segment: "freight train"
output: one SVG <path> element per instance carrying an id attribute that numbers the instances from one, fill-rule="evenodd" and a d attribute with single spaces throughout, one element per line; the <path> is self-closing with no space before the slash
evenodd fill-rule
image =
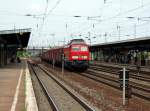
<path id="1" fill-rule="evenodd" d="M 83 39 L 74 39 L 70 41 L 70 43 L 61 47 L 53 48 L 49 49 L 46 53 L 45 51 L 41 56 L 41 59 L 48 62 L 49 63 L 53 64 L 62 65 L 63 62 L 66 68 L 78 70 L 78 69 L 81 70 L 86 70 L 89 66 L 90 54 L 88 45 L 87 45 Z"/>

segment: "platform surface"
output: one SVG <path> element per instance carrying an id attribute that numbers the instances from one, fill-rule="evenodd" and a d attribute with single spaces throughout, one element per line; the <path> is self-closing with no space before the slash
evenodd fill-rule
<path id="1" fill-rule="evenodd" d="M 13 63 L 8 65 L 3 68 L 0 68 L 0 111 L 23 111 L 24 109 L 24 96 L 25 98 L 24 91 L 24 76 L 23 71 L 24 73 L 23 69 L 24 71 L 25 63 L 23 62 L 21 63 Z M 19 77 L 20 79 L 20 84 L 19 81 Z M 16 92 L 18 92 L 18 93 L 17 95 Z M 18 91 L 17 90 L 18 88 Z"/>

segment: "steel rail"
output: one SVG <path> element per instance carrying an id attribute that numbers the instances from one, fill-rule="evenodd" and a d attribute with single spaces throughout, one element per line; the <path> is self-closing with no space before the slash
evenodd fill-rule
<path id="1" fill-rule="evenodd" d="M 110 76 L 111 75 L 100 74 L 96 72 L 90 71 L 86 72 L 89 73 L 95 76 L 109 80 L 114 82 L 119 83 L 119 78 Z M 132 81 L 130 81 L 130 84 L 133 88 L 145 91 L 146 92 L 150 92 L 150 87 L 147 86 L 142 84 L 136 83 Z"/>
<path id="2" fill-rule="evenodd" d="M 119 81 L 117 80 L 113 77 L 109 78 L 108 75 L 103 75 L 105 74 L 101 75 L 96 75 L 95 72 L 90 71 L 83 74 L 84 73 L 76 73 L 83 76 L 84 76 L 88 78 L 96 81 L 99 82 L 103 83 L 109 86 L 113 87 L 117 89 L 120 89 L 119 84 Z M 132 86 L 131 87 L 137 90 L 139 90 L 142 91 L 140 90 L 147 92 L 145 93 L 149 93 L 149 89 L 145 89 L 141 87 L 136 86 L 135 83 L 130 85 Z M 136 96 L 144 99 L 150 101 L 150 97 L 148 95 L 148 97 L 141 94 L 139 94 L 136 92 L 132 92 L 132 94 Z M 108 83 L 111 82 L 113 83 Z M 116 85 L 117 83 L 118 85 Z M 104 81 L 105 80 L 107 81 Z"/>
<path id="3" fill-rule="evenodd" d="M 52 98 L 49 94 L 46 88 L 43 83 L 39 78 L 34 68 L 33 69 L 34 66 L 30 63 L 28 61 L 28 63 L 30 66 L 33 72 L 38 80 L 40 84 L 42 89 L 43 89 L 44 93 L 47 98 L 50 105 L 53 111 L 59 111 L 58 107 L 57 106 Z"/>
<path id="4" fill-rule="evenodd" d="M 90 67 L 90 69 L 94 69 L 99 71 L 110 72 L 113 74 L 117 75 L 118 72 L 119 74 L 119 70 L 122 70 L 117 68 L 113 69 L 106 67 L 104 65 L 104 68 L 102 68 L 103 66 L 101 68 L 101 66 L 99 67 L 96 66 L 95 68 L 95 66 L 93 67 L 94 66 Z M 150 82 L 150 77 L 142 75 L 135 74 L 135 70 L 133 73 L 133 70 L 130 74 L 130 77 L 134 79 L 142 80 L 143 81 Z M 119 69 L 118 70 L 118 71 L 115 70 Z M 108 69 L 103 69 L 106 68 Z"/>
<path id="5" fill-rule="evenodd" d="M 112 66 L 99 64 L 90 64 L 90 66 L 103 67 L 110 68 L 108 69 L 112 68 L 110 69 L 116 69 L 121 70 L 123 66 L 120 67 L 116 66 Z M 147 75 L 147 77 L 150 75 L 149 71 L 140 70 L 140 71 L 142 74 Z M 137 69 L 132 69 L 126 66 L 124 67 L 127 67 L 128 71 L 129 70 L 133 73 L 137 72 Z M 136 67 L 136 66 L 135 65 L 135 67 Z M 148 68 L 148 67 L 147 66 L 147 68 Z"/>
<path id="6" fill-rule="evenodd" d="M 45 73 L 46 74 L 51 78 L 61 87 L 69 94 L 72 96 L 70 97 L 72 97 L 81 105 L 87 110 L 85 111 L 95 111 L 95 110 L 82 100 L 77 96 L 74 94 L 69 90 L 62 84 L 61 83 L 60 81 L 59 81 L 54 77 L 52 75 L 45 67 L 45 66 L 42 67 L 38 65 L 40 69 L 41 68 Z"/>

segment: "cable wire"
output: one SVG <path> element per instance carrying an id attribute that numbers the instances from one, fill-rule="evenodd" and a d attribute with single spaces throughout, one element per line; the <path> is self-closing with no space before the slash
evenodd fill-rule
<path id="1" fill-rule="evenodd" d="M 49 10 L 47 15 L 46 18 L 55 10 L 62 0 L 58 0 L 54 6 L 55 7 L 53 7 Z"/>
<path id="2" fill-rule="evenodd" d="M 47 5 L 46 6 L 44 15 L 43 20 L 39 31 L 39 35 L 40 37 L 40 33 L 41 33 L 44 26 L 45 21 L 46 19 L 54 10 L 59 4 L 62 0 L 58 0 L 54 6 L 55 7 L 53 7 L 48 11 L 48 0 L 47 1 Z M 46 13 L 48 12 L 48 14 Z"/>
<path id="3" fill-rule="evenodd" d="M 111 17 L 107 18 L 103 20 L 101 20 L 101 22 L 94 24 L 97 25 L 103 22 L 111 20 L 118 17 L 119 16 L 132 12 L 136 11 L 142 8 L 146 7 L 150 5 L 150 2 L 146 4 L 144 4 L 141 6 L 137 7 L 133 9 L 131 9 L 121 13 L 120 12 L 117 14 Z M 92 27 L 90 26 L 91 27 L 87 27 L 83 29 L 77 32 L 81 33 L 82 31 L 82 30 L 86 30 L 84 32 Z"/>

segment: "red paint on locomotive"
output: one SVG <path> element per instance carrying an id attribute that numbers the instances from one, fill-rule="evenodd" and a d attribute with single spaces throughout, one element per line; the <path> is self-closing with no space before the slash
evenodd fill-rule
<path id="1" fill-rule="evenodd" d="M 42 54 L 41 58 L 46 61 L 50 63 L 56 62 L 54 63 L 59 64 L 61 64 L 63 59 L 63 54 L 64 56 L 64 61 L 65 67 L 74 68 L 72 69 L 79 68 L 84 70 L 87 69 L 89 65 L 90 55 L 88 45 L 81 39 L 73 39 L 70 43 L 62 47 L 54 48 L 53 48 Z"/>

